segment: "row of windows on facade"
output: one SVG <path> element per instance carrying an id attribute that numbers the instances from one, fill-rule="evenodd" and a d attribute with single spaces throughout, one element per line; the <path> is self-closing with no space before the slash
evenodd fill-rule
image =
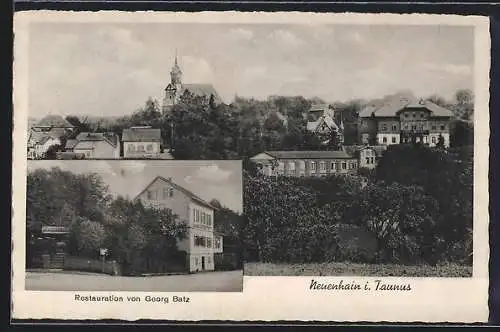
<path id="1" fill-rule="evenodd" d="M 382 124 L 382 129 L 383 131 L 387 131 L 387 124 Z M 392 129 L 393 131 L 397 131 L 398 127 L 397 125 L 392 125 Z M 420 124 L 418 127 L 420 130 L 424 130 L 424 124 Z M 405 124 L 404 127 L 405 130 L 407 130 L 410 128 L 408 124 Z M 431 128 L 433 130 L 437 130 L 437 126 L 436 125 L 432 125 Z M 446 128 L 446 126 L 445 125 L 441 125 L 440 128 L 441 130 L 445 130 Z M 412 125 L 411 128 L 413 130 L 417 130 L 417 127 L 416 125 Z"/>
<path id="2" fill-rule="evenodd" d="M 345 162 L 339 163 L 341 162 L 331 162 L 329 170 L 340 170 L 353 169 L 357 168 L 357 163 L 353 162 L 348 162 L 350 163 Z M 290 162 L 286 165 L 288 165 L 287 172 L 291 173 L 295 172 L 296 168 L 295 166 L 295 162 Z M 318 163 L 320 172 L 322 171 L 326 171 L 328 163 L 326 162 L 322 161 Z M 317 169 L 316 162 L 312 161 L 308 164 L 310 164 L 310 171 L 316 171 Z M 300 160 L 298 169 L 305 170 L 305 162 Z M 280 161 L 278 170 L 283 172 L 285 164 Z"/>
<path id="3" fill-rule="evenodd" d="M 173 188 L 164 188 L 162 192 L 163 193 L 162 198 L 163 199 L 167 199 L 174 196 L 174 192 Z M 160 199 L 157 190 L 148 190 L 147 193 L 147 199 L 152 200 L 156 200 Z"/>
<path id="4" fill-rule="evenodd" d="M 194 223 L 197 223 L 208 226 L 212 226 L 212 217 L 211 215 L 197 209 L 193 209 L 193 219 Z"/>
<path id="5" fill-rule="evenodd" d="M 199 247 L 210 248 L 218 249 L 221 247 L 221 243 L 220 238 L 215 238 L 213 242 L 212 243 L 212 238 L 204 236 L 194 235 L 194 245 Z"/>
<path id="6" fill-rule="evenodd" d="M 402 142 L 404 143 L 408 143 L 412 141 L 411 140 L 410 138 L 402 138 Z M 435 136 L 432 136 L 431 139 L 431 143 L 436 144 L 437 142 L 437 140 Z M 393 143 L 397 143 L 397 139 L 396 136 L 392 136 L 391 141 Z M 428 139 L 427 136 L 423 136 L 422 141 L 424 143 L 428 143 Z M 415 140 L 418 144 L 421 140 L 420 137 L 416 136 Z M 387 137 L 383 137 L 382 140 L 383 143 L 387 143 Z"/>
<path id="7" fill-rule="evenodd" d="M 136 150 L 136 145 L 132 144 L 131 143 L 128 147 L 127 151 L 130 152 L 152 152 L 153 150 L 153 144 L 149 144 L 143 145 L 141 144 L 137 145 L 137 149 Z"/>

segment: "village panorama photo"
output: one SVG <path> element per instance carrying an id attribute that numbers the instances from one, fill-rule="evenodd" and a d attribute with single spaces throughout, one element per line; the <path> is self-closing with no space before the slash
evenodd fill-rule
<path id="1" fill-rule="evenodd" d="M 474 84 L 474 27 L 465 25 L 415 24 L 362 24 L 244 23 L 76 22 L 32 22 L 29 27 L 29 60 L 27 156 L 32 167 L 62 159 L 84 168 L 94 165 L 91 159 L 107 159 L 112 166 L 125 161 L 146 159 L 181 160 L 243 160 L 243 210 L 235 212 L 234 242 L 241 244 L 245 276 L 282 275 L 448 277 L 472 277 L 473 248 Z M 87 232 L 108 234 L 105 216 L 78 215 L 82 205 L 73 206 L 61 204 L 62 212 L 27 216 L 40 226 L 40 216 L 60 219 L 59 213 L 86 218 Z M 202 258 L 191 257 L 189 270 L 199 268 Z M 82 241 L 67 234 L 67 248 Z M 63 195 L 56 186 L 42 186 L 44 191 L 57 190 L 56 195 Z M 204 269 L 212 269 L 213 257 L 207 256 Z M 95 246 L 92 252 L 97 263 L 101 257 Z M 35 285 L 38 279 L 31 274 L 27 281 Z M 149 271 L 147 258 L 139 268 Z M 57 256 L 50 257 L 50 264 L 58 264 Z M 134 267 L 121 266 L 121 274 Z M 154 269 L 162 269 L 158 263 L 151 263 Z M 44 181 L 55 181 L 48 174 Z M 49 264 L 36 254 L 42 264 Z"/>
<path id="2" fill-rule="evenodd" d="M 243 292 L 242 250 L 239 240 L 239 231 L 242 218 L 242 173 L 240 161 L 90 161 L 31 161 L 28 165 L 27 189 L 26 252 L 26 290 L 50 291 L 117 291 L 196 292 Z"/>

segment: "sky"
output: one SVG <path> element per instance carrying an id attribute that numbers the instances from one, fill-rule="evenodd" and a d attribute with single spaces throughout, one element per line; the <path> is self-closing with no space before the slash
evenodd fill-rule
<path id="1" fill-rule="evenodd" d="M 242 170 L 240 161 L 151 161 L 127 160 L 94 160 L 85 162 L 79 161 L 29 161 L 28 166 L 28 171 L 42 168 L 50 170 L 53 166 L 78 174 L 94 172 L 99 174 L 108 186 L 109 192 L 115 196 L 119 195 L 133 199 L 157 176 L 171 177 L 173 182 L 189 190 L 208 202 L 213 199 L 217 199 L 221 204 L 240 214 L 243 210 L 242 191 Z"/>
<path id="2" fill-rule="evenodd" d="M 271 95 L 318 97 L 330 102 L 361 98 L 366 99 L 378 98 L 402 90 L 409 90 L 422 98 L 436 93 L 450 100 L 457 89 L 473 88 L 474 27 L 458 26 L 337 25 L 218 24 L 196 23 L 45 23 L 31 23 L 29 55 L 29 97 L 30 117 L 39 118 L 51 113 L 56 114 L 124 116 L 143 106 L 149 96 L 162 101 L 164 89 L 170 80 L 169 74 L 177 50 L 184 83 L 208 83 L 213 85 L 226 103 L 230 103 L 235 95 L 264 99 Z"/>

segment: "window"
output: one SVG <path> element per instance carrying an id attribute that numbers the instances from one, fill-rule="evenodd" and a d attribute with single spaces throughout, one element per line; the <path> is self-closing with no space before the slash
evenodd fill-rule
<path id="1" fill-rule="evenodd" d="M 436 137 L 432 136 L 434 137 L 431 137 L 431 142 L 435 144 L 436 142 Z"/>
<path id="2" fill-rule="evenodd" d="M 404 129 L 408 130 L 407 129 L 409 128 L 408 124 L 405 124 Z"/>
<path id="3" fill-rule="evenodd" d="M 208 222 L 209 226 L 212 226 L 212 216 L 210 215 L 208 215 Z"/>
<path id="4" fill-rule="evenodd" d="M 316 168 L 316 164 L 313 160 L 310 165 L 311 166 L 311 170 L 314 170 L 315 172 Z"/>
<path id="5" fill-rule="evenodd" d="M 371 164 L 374 164 L 375 160 L 375 158 L 373 157 L 371 157 Z"/>
<path id="6" fill-rule="evenodd" d="M 320 161 L 320 170 L 321 172 L 325 172 L 326 170 L 326 163 L 322 161 L 321 163 Z"/>
<path id="7" fill-rule="evenodd" d="M 406 113 L 404 114 L 405 118 L 408 118 L 410 116 L 408 115 L 410 114 Z"/>
<path id="8" fill-rule="evenodd" d="M 172 196 L 169 195 L 169 191 L 172 190 L 168 188 L 164 188 L 163 191 L 163 199 L 167 199 L 167 198 Z"/>
<path id="9" fill-rule="evenodd" d="M 209 264 L 211 264 L 211 256 L 207 256 L 208 265 Z"/>
<path id="10" fill-rule="evenodd" d="M 387 137 L 383 137 L 383 141 L 382 139 L 383 143 L 387 143 Z"/>
<path id="11" fill-rule="evenodd" d="M 366 157 L 366 164 L 370 164 L 370 158 L 368 157 Z"/>
<path id="12" fill-rule="evenodd" d="M 212 240 L 211 238 L 207 238 L 206 244 L 207 246 L 207 248 L 212 248 Z"/>
<path id="13" fill-rule="evenodd" d="M 331 165 L 331 170 L 336 170 L 336 163 L 335 162 L 331 162 L 331 163 L 330 167 Z"/>
<path id="14" fill-rule="evenodd" d="M 392 143 L 396 143 L 396 138 L 394 135 L 392 138 Z"/>
<path id="15" fill-rule="evenodd" d="M 342 169 L 344 169 L 344 171 L 347 167 L 346 162 L 343 162 L 342 165 Z"/>
<path id="16" fill-rule="evenodd" d="M 128 151 L 131 152 L 135 152 L 135 145 L 131 144 L 129 144 L 128 147 Z"/>
<path id="17" fill-rule="evenodd" d="M 420 130 L 423 130 L 424 127 L 423 124 L 420 124 L 419 127 Z"/>
<path id="18" fill-rule="evenodd" d="M 382 129 L 383 131 L 387 131 L 387 125 L 386 124 L 382 124 Z"/>
<path id="19" fill-rule="evenodd" d="M 284 163 L 283 162 L 279 162 L 278 167 L 279 170 L 284 170 Z"/>
<path id="20" fill-rule="evenodd" d="M 412 113 L 413 118 L 417 117 L 416 116 L 415 112 Z"/>
<path id="21" fill-rule="evenodd" d="M 445 130 L 445 125 L 441 125 L 441 130 Z"/>
<path id="22" fill-rule="evenodd" d="M 205 246 L 204 239 L 204 237 L 196 235 L 194 237 L 194 245 L 197 246 Z"/>
<path id="23" fill-rule="evenodd" d="M 417 128 L 417 126 L 416 125 L 412 125 L 412 130 L 416 130 Z"/>
<path id="24" fill-rule="evenodd" d="M 140 152 L 144 152 L 144 146 L 142 145 L 138 145 L 138 151 Z"/>
<path id="25" fill-rule="evenodd" d="M 437 128 L 434 124 L 432 127 L 432 130 L 436 130 Z"/>
<path id="26" fill-rule="evenodd" d="M 173 188 L 170 188 L 169 191 L 169 197 L 173 197 L 174 193 L 174 192 Z"/>
<path id="27" fill-rule="evenodd" d="M 420 113 L 420 117 L 423 118 L 424 118 L 424 114 L 422 113 Z"/>
<path id="28" fill-rule="evenodd" d="M 393 124 L 392 126 L 392 130 L 395 131 L 397 131 L 397 125 Z"/>
<path id="29" fill-rule="evenodd" d="M 221 241 L 220 237 L 218 237 L 214 239 L 214 248 L 216 248 L 216 249 L 221 247 Z"/>
<path id="30" fill-rule="evenodd" d="M 153 149 L 153 145 L 151 144 L 147 144 L 146 149 L 146 151 L 151 152 Z"/>

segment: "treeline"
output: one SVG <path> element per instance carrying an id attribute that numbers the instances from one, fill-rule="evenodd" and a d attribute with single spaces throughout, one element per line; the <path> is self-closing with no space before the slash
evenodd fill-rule
<path id="1" fill-rule="evenodd" d="M 359 176 L 331 176 L 323 178 L 274 178 L 245 173 L 244 195 L 246 223 L 243 230 L 247 259 L 251 261 L 303 263 L 307 262 L 350 261 L 367 263 L 434 264 L 441 262 L 472 264 L 472 233 L 473 187 L 471 153 L 457 151 L 451 153 L 422 146 L 399 145 L 389 147 L 373 172 L 366 172 L 367 177 Z"/>
<path id="2" fill-rule="evenodd" d="M 133 126 L 146 125 L 161 129 L 163 138 L 162 149 L 167 149 L 175 159 L 238 159 L 254 155 L 265 150 L 300 150 L 333 149 L 338 148 L 334 138 L 331 145 L 322 145 L 322 140 L 306 131 L 307 112 L 313 104 L 323 103 L 325 101 L 314 98 L 272 96 L 265 100 L 249 99 L 238 97 L 230 104 L 215 105 L 210 98 L 199 97 L 186 92 L 181 98 L 179 103 L 167 111 L 162 111 L 157 101 L 149 98 L 143 108 L 128 116 L 98 120 L 80 119 L 73 115 L 66 118 L 81 131 L 113 131 L 121 136 L 123 129 Z M 473 114 L 473 97 L 469 90 L 459 90 L 454 101 L 447 101 L 437 96 L 427 98 L 451 110 L 457 115 L 451 126 L 452 144 L 458 146 L 473 144 L 473 128 L 471 119 Z M 359 113 L 369 101 L 365 100 L 354 100 L 346 102 L 335 102 L 331 104 L 336 111 L 335 115 L 337 123 L 344 123 L 344 141 L 346 145 L 356 144 L 358 140 L 357 123 Z"/>
<path id="3" fill-rule="evenodd" d="M 109 252 L 108 259 L 112 259 L 122 264 L 124 270 L 138 271 L 154 265 L 155 262 L 174 261 L 183 259 L 176 247 L 176 241 L 186 237 L 186 227 L 184 223 L 175 223 L 177 217 L 165 211 L 143 206 L 140 201 L 131 201 L 121 197 L 112 197 L 100 176 L 94 173 L 76 174 L 56 168 L 50 170 L 38 169 L 28 173 L 27 180 L 27 221 L 26 225 L 27 243 L 27 265 L 38 250 L 54 250 L 50 243 L 44 247 L 44 243 L 35 239 L 41 237 L 42 226 L 67 226 L 70 232 L 66 252 L 71 255 L 89 258 L 99 258 L 101 248 L 107 248 Z"/>

